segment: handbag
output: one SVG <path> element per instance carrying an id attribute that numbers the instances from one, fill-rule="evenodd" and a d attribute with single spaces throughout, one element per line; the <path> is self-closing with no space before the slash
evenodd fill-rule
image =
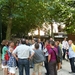
<path id="1" fill-rule="evenodd" d="M 6 52 L 5 57 L 4 57 L 6 61 L 8 61 L 10 57 L 9 56 L 8 52 Z"/>
<path id="2" fill-rule="evenodd" d="M 54 53 L 56 57 L 56 62 L 59 63 L 60 63 L 60 58 L 58 54 L 54 51 L 53 48 L 51 49 L 55 52 Z"/>

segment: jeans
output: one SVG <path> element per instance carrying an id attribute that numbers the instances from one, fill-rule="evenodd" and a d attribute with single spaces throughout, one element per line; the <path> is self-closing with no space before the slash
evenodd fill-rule
<path id="1" fill-rule="evenodd" d="M 25 69 L 25 73 L 27 73 L 25 75 L 30 75 L 30 71 L 29 64 L 29 60 L 27 59 L 19 59 L 18 62 L 19 71 L 19 75 L 24 75 L 23 73 L 23 69 Z"/>
<path id="2" fill-rule="evenodd" d="M 67 59 L 69 59 L 68 53 L 68 49 L 66 50 L 67 49 L 63 49 L 63 59 L 65 59 L 66 51 L 67 53 Z"/>
<path id="3" fill-rule="evenodd" d="M 63 59 L 65 59 L 66 49 L 63 49 Z"/>
<path id="4" fill-rule="evenodd" d="M 72 72 L 74 72 L 75 74 L 75 66 L 74 62 L 75 62 L 74 60 L 75 58 L 70 58 L 70 63 Z"/>
<path id="5" fill-rule="evenodd" d="M 46 56 L 46 61 L 44 62 L 47 73 L 47 75 L 49 75 L 49 71 L 48 62 L 48 56 Z"/>

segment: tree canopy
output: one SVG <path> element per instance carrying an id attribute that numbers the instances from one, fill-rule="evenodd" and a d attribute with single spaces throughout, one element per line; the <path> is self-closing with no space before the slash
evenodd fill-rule
<path id="1" fill-rule="evenodd" d="M 63 0 L 20 0 L 22 1 L 18 0 L 0 0 L 0 6 L 1 12 L 0 12 L 2 15 L 2 22 L 5 28 L 6 27 L 7 27 L 7 31 L 6 36 L 10 36 L 6 38 L 9 39 L 10 39 L 12 33 L 13 34 L 19 34 L 17 35 L 21 34 L 20 35 L 24 34 L 27 35 L 29 31 L 31 31 L 33 29 L 40 27 L 42 27 L 42 24 L 45 22 L 49 22 L 51 25 L 53 22 L 57 22 L 59 23 L 63 22 L 66 26 L 65 31 L 72 33 L 74 33 L 75 31 L 75 13 L 74 15 L 75 11 L 75 4 L 74 6 L 75 1 L 71 0 L 65 0 L 67 1 Z"/>

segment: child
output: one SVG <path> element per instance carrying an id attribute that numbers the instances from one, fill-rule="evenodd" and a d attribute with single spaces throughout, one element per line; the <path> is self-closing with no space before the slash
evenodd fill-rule
<path id="1" fill-rule="evenodd" d="M 11 75 L 15 75 L 16 69 L 16 60 L 12 54 L 12 52 L 14 49 L 14 42 L 10 42 L 9 46 L 9 50 L 8 53 L 10 58 L 9 59 L 7 65 L 8 63 L 9 69 L 9 74 Z"/>

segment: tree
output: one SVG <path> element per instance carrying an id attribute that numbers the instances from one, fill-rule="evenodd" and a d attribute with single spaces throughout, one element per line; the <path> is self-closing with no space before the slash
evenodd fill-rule
<path id="1" fill-rule="evenodd" d="M 4 12 L 3 10 L 2 16 L 3 14 L 2 18 L 3 16 L 3 22 L 6 22 L 7 26 L 7 31 L 6 38 L 9 39 L 10 39 L 11 30 L 12 28 L 12 33 L 14 34 L 18 34 L 18 32 L 22 33 L 23 35 L 25 33 L 26 34 L 33 28 L 39 27 L 37 26 L 40 25 L 41 27 L 41 23 L 42 24 L 44 20 L 43 15 L 44 7 L 43 9 L 42 2 L 40 0 L 36 1 L 38 0 L 25 0 L 27 1 L 23 0 L 20 2 L 20 0 L 15 0 L 17 1 L 13 0 L 8 0 L 1 5 L 5 5 L 11 8 L 12 9 L 8 9 L 9 12 L 9 10 L 12 11 L 8 13 L 7 10 L 7 8 L 3 9 L 6 11 Z M 11 20 L 11 17 L 9 16 L 10 17 L 8 20 L 7 17 L 5 21 L 4 17 L 6 17 L 11 14 L 12 18 Z M 3 15 L 7 13 L 9 15 L 5 16 L 7 15 Z"/>
<path id="2" fill-rule="evenodd" d="M 47 10 L 46 11 L 47 15 L 45 15 L 45 20 L 51 24 L 51 28 L 52 26 L 53 21 L 56 22 L 60 23 L 64 23 L 66 26 L 65 31 L 69 33 L 74 33 L 75 31 L 75 25 L 74 27 L 75 21 L 75 13 L 74 15 L 75 11 L 75 4 L 74 6 L 75 1 L 71 0 L 65 0 L 67 1 L 61 0 L 58 1 L 58 0 L 51 1 L 53 0 L 46 0 L 47 5 L 46 3 L 45 6 Z M 54 30 L 52 28 L 50 29 Z M 53 30 L 52 32 L 52 34 L 53 34 Z M 53 36 L 53 35 L 52 35 L 52 36 Z"/>
<path id="3" fill-rule="evenodd" d="M 7 30 L 6 37 L 8 39 L 10 39 L 12 33 L 14 36 L 15 34 L 23 36 L 21 35 L 27 35 L 29 31 L 31 31 L 33 29 L 39 28 L 39 29 L 41 28 L 43 23 L 46 22 L 47 22 L 51 25 L 52 29 L 52 37 L 53 35 L 53 22 L 57 22 L 59 23 L 63 22 L 66 26 L 66 27 L 68 26 L 69 28 L 66 28 L 66 31 L 70 30 L 69 29 L 74 27 L 75 21 L 74 16 L 75 18 L 75 13 L 74 15 L 75 10 L 74 10 L 75 8 L 73 4 L 74 4 L 74 1 L 70 1 L 72 2 L 65 0 L 67 1 L 61 0 L 62 1 L 58 0 L 21 0 L 23 1 L 17 0 L 1 0 L 0 3 L 0 7 L 1 7 L 5 6 L 4 7 L 2 11 L 2 22 L 5 23 L 3 24 L 7 26 Z M 74 32 L 74 29 L 73 30 Z"/>
<path id="4" fill-rule="evenodd" d="M 74 35 L 75 31 L 75 4 L 74 6 L 75 1 L 74 1 L 70 0 L 72 1 L 67 1 L 66 3 L 69 8 L 68 13 L 69 13 L 68 17 L 65 21 L 66 26 L 65 31 L 66 29 L 67 33 L 72 34 L 73 33 Z"/>

